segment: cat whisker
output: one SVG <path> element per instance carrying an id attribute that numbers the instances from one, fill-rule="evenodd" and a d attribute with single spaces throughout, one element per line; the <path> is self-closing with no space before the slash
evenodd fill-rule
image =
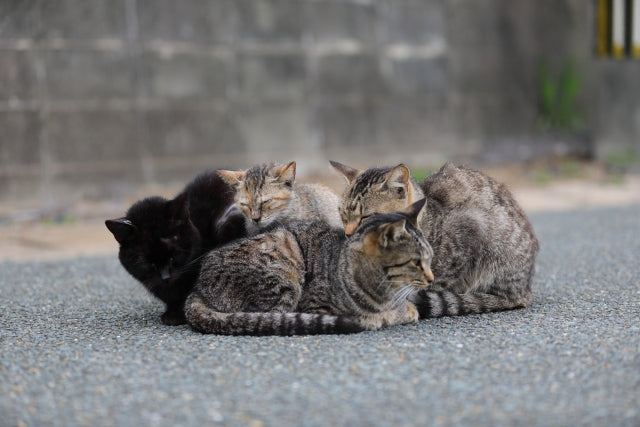
<path id="1" fill-rule="evenodd" d="M 394 294 L 389 304 L 391 308 L 392 307 L 397 307 L 402 303 L 407 300 L 407 299 L 414 291 L 414 286 L 410 284 L 406 284 L 397 290 Z"/>

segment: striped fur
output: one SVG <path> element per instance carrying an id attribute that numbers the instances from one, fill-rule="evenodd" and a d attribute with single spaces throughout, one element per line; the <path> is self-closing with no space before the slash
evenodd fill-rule
<path id="1" fill-rule="evenodd" d="M 254 234 L 272 224 L 284 221 L 305 219 L 322 220 L 337 228 L 342 226 L 338 211 L 339 197 L 328 188 L 319 184 L 295 184 L 296 162 L 291 162 L 284 165 L 279 165 L 272 163 L 258 164 L 244 171 L 217 171 L 220 175 L 235 191 L 235 203 L 245 217 L 245 225 L 250 234 Z"/>
<path id="2" fill-rule="evenodd" d="M 421 229 L 434 250 L 433 269 L 435 280 L 430 288 L 412 295 L 410 299 L 417 307 L 422 318 L 506 310 L 528 306 L 531 301 L 531 285 L 536 257 L 539 246 L 532 227 L 525 214 L 506 187 L 481 172 L 448 164 L 419 184 L 412 179 L 406 166 L 372 168 L 362 171 L 332 161 L 334 168 L 344 175 L 348 182 L 340 208 L 345 230 L 348 234 L 367 216 L 400 209 L 413 202 L 415 198 L 427 197 L 427 205 L 419 219 Z"/>
<path id="3" fill-rule="evenodd" d="M 422 290 L 411 296 L 410 299 L 417 309 L 421 318 L 434 318 L 446 316 L 454 316 L 472 314 L 478 314 L 505 310 L 505 307 L 512 308 L 522 308 L 527 307 L 530 303 L 530 298 L 523 298 L 519 300 L 514 298 L 493 295 L 488 293 L 466 292 L 461 294 L 445 290 L 436 291 L 432 290 Z"/>
<path id="4" fill-rule="evenodd" d="M 190 313 L 189 322 L 196 331 L 221 335 L 252 335 L 256 336 L 269 335 L 281 335 L 285 336 L 298 335 L 333 334 L 345 334 L 361 332 L 365 329 L 350 317 L 307 313 L 257 312 L 245 312 L 223 313 L 211 309 L 199 295 L 194 295 L 189 298 L 189 307 Z"/>
<path id="5" fill-rule="evenodd" d="M 287 335 L 345 333 L 379 329 L 384 326 L 418 321 L 418 311 L 407 299 L 408 295 L 427 286 L 434 279 L 430 269 L 432 250 L 417 227 L 417 218 L 424 204 L 423 200 L 400 212 L 374 216 L 364 221 L 352 236 L 346 237 L 343 231 L 320 221 L 291 221 L 284 225 L 275 225 L 261 233 L 216 249 L 205 256 L 197 284 L 185 304 L 185 314 L 189 324 L 199 332 L 231 335 Z"/>

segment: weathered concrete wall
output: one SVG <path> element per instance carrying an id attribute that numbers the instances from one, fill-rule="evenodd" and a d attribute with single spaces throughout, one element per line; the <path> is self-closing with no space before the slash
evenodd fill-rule
<path id="1" fill-rule="evenodd" d="M 175 179 L 185 180 L 204 167 L 243 167 L 267 159 L 299 161 L 302 170 L 324 167 L 327 157 L 360 164 L 405 161 L 412 165 L 433 165 L 450 158 L 495 160 L 528 157 L 552 148 L 538 126 L 538 66 L 543 59 L 555 70 L 570 60 L 575 61 L 586 83 L 580 102 L 586 124 L 576 144 L 593 152 L 592 142 L 607 141 L 609 149 L 636 144 L 640 124 L 637 82 L 638 62 L 597 61 L 592 54 L 593 2 L 574 0 L 62 0 L 4 0 L 0 2 L 0 198 L 80 194 L 97 197 L 124 192 L 138 184 Z"/>

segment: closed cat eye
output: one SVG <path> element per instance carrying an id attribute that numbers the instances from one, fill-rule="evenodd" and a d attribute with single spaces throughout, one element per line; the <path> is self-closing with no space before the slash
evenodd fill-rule
<path id="1" fill-rule="evenodd" d="M 365 215 L 363 215 L 360 217 L 360 221 L 363 221 L 375 215 L 377 215 L 377 213 L 375 212 Z"/>

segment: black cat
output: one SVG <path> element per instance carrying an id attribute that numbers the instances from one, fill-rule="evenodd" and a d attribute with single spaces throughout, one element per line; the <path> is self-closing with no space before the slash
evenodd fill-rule
<path id="1" fill-rule="evenodd" d="M 167 308 L 160 320 L 167 325 L 177 325 L 185 323 L 183 308 L 185 299 L 192 289 L 199 272 L 201 256 L 209 250 L 246 234 L 244 226 L 244 217 L 234 205 L 234 192 L 215 171 L 208 171 L 199 175 L 182 190 L 174 199 L 170 200 L 157 196 L 145 198 L 134 203 L 128 210 L 125 217 L 105 221 L 106 225 L 120 245 L 119 258 L 123 267 L 155 296 L 167 304 Z"/>

